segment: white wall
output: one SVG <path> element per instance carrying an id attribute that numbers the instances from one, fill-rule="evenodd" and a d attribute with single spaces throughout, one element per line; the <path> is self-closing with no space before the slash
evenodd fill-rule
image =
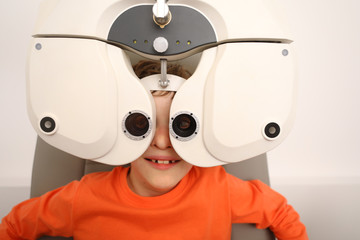
<path id="1" fill-rule="evenodd" d="M 335 178 L 339 181 L 348 180 L 360 182 L 360 93 L 360 17 L 358 13 L 360 9 L 360 2 L 355 0 L 281 0 L 287 12 L 290 24 L 293 30 L 296 43 L 299 67 L 299 91 L 297 117 L 293 131 L 283 144 L 269 154 L 272 177 L 299 177 L 307 179 L 320 178 Z"/>
<path id="2" fill-rule="evenodd" d="M 0 123 L 0 186 L 5 185 L 29 185 L 30 181 L 32 162 L 36 137 L 34 130 L 31 127 L 26 114 L 25 83 L 25 68 L 27 52 L 31 35 L 35 20 L 37 10 L 40 0 L 14 0 L 8 1 L 2 0 L 0 3 L 0 62 L 0 110 L 1 114 Z"/>
<path id="3" fill-rule="evenodd" d="M 358 13 L 360 9 L 360 2 L 356 0 L 280 0 L 283 4 L 289 17 L 289 22 L 294 32 L 297 50 L 299 69 L 299 91 L 297 117 L 292 133 L 280 146 L 269 153 L 270 176 L 273 188 L 284 194 L 299 213 L 308 230 L 310 239 L 317 240 L 334 240 L 341 239 L 345 240 L 360 239 L 360 233 L 357 226 L 359 222 L 360 210 L 358 206 L 360 199 L 360 88 L 360 17 Z"/>
<path id="4" fill-rule="evenodd" d="M 357 222 L 360 211 L 356 206 L 360 199 L 360 109 L 360 14 L 360 2 L 356 0 L 279 0 L 283 5 L 294 34 L 299 66 L 299 90 L 297 119 L 292 132 L 283 144 L 269 153 L 269 163 L 272 185 L 287 197 L 299 211 L 308 227 L 313 239 L 355 239 L 356 229 L 346 222 Z M 38 6 L 39 0 L 1 0 L 0 5 L 0 109 L 1 113 L 0 124 L 0 186 L 29 186 L 36 136 L 27 119 L 25 96 L 25 65 L 27 49 Z M 329 199 L 336 199 L 335 206 L 330 206 Z M 323 226 L 319 223 L 330 219 L 334 219 Z"/>

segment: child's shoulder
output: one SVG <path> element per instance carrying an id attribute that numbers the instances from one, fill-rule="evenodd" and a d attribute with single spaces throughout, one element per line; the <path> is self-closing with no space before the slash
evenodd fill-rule
<path id="1" fill-rule="evenodd" d="M 94 182 L 102 184 L 104 181 L 109 181 L 117 179 L 123 174 L 127 174 L 126 173 L 128 170 L 128 168 L 120 166 L 116 167 L 115 167 L 110 171 L 105 171 L 89 173 L 82 177 L 82 178 L 80 181 L 83 183 L 90 183 Z"/>
<path id="2" fill-rule="evenodd" d="M 203 167 L 193 166 L 193 170 L 199 174 L 206 174 L 204 175 L 211 174 L 222 174 L 226 173 L 225 169 L 221 166 L 207 167 Z"/>
<path id="3" fill-rule="evenodd" d="M 193 169 L 194 174 L 196 178 L 207 179 L 212 181 L 215 180 L 219 180 L 226 179 L 228 174 L 222 166 L 208 167 L 198 167 L 194 166 Z"/>
<path id="4" fill-rule="evenodd" d="M 227 184 L 238 185 L 255 185 L 255 187 L 263 188 L 267 186 L 264 182 L 263 184 L 260 180 L 252 179 L 254 180 L 245 180 L 231 174 L 227 172 L 223 166 L 217 166 L 215 167 L 194 167 L 194 173 L 197 179 L 198 178 L 202 178 L 217 182 L 226 182 Z"/>

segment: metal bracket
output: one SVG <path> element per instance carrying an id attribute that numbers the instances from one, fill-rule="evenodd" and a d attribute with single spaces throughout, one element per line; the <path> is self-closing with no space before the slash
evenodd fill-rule
<path id="1" fill-rule="evenodd" d="M 167 78 L 167 61 L 168 60 L 164 59 L 159 60 L 161 61 L 161 79 L 159 80 L 159 84 L 162 88 L 166 88 L 168 87 L 170 82 Z"/>
<path id="2" fill-rule="evenodd" d="M 166 3 L 169 0 L 156 0 L 156 2 L 153 7 L 152 12 L 153 10 L 153 19 L 156 24 L 162 28 L 163 28 L 168 24 L 170 23 L 172 16 L 168 6 Z"/>

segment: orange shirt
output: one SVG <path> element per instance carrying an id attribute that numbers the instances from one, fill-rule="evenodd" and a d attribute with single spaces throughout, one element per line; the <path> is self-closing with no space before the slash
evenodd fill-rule
<path id="1" fill-rule="evenodd" d="M 0 228 L 0 239 L 35 239 L 42 235 L 61 236 L 73 236 L 75 240 L 90 239 L 145 239 L 149 240 L 170 239 L 174 240 L 181 239 L 230 239 L 232 223 L 254 223 L 259 228 L 270 228 L 279 239 L 292 239 L 303 240 L 308 239 L 304 225 L 299 221 L 299 217 L 292 207 L 286 203 L 286 199 L 259 181 L 243 181 L 227 174 L 222 167 L 202 168 L 194 167 L 173 190 L 166 194 L 155 197 L 141 197 L 132 192 L 128 187 L 126 179 L 129 168 L 118 167 L 110 172 L 93 173 L 85 176 L 81 181 L 75 181 L 63 187 L 47 193 L 41 197 L 28 200 L 18 205 L 4 218 Z"/>

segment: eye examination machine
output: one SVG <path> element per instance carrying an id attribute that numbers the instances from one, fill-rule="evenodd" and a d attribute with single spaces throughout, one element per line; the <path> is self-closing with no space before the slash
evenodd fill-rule
<path id="1" fill-rule="evenodd" d="M 272 0 L 217 1 L 177 0 L 166 1 L 110 0 L 47 0 L 41 6 L 33 38 L 29 59 L 27 85 L 28 112 L 32 125 L 42 139 L 52 146 L 78 157 L 112 165 L 126 164 L 138 158 L 149 146 L 156 127 L 155 108 L 149 89 L 177 90 L 171 109 L 170 123 L 171 141 L 177 153 L 185 160 L 197 166 L 212 166 L 241 161 L 264 153 L 278 145 L 290 131 L 294 116 L 294 96 L 295 78 L 290 36 L 284 30 L 282 19 Z M 143 82 L 133 74 L 131 58 L 135 56 L 161 61 L 164 68 L 162 74 Z M 166 74 L 166 62 L 187 60 L 195 65 L 192 76 L 186 81 Z M 189 121 L 188 129 L 179 128 L 181 121 Z M 136 121 L 147 121 L 145 125 L 137 128 Z"/>
<path id="2" fill-rule="evenodd" d="M 128 0 L 46 0 L 41 4 L 29 52 L 27 71 L 27 104 L 29 118 L 41 141 L 74 157 L 108 165 L 121 165 L 129 163 L 141 156 L 151 143 L 156 129 L 156 110 L 150 90 L 176 91 L 170 110 L 169 125 L 171 143 L 181 158 L 196 166 L 207 167 L 235 163 L 262 155 L 280 144 L 290 132 L 294 119 L 294 107 L 296 95 L 296 76 L 292 38 L 287 29 L 282 10 L 274 0 Z M 142 59 L 157 61 L 161 64 L 161 73 L 140 79 L 135 75 L 132 66 Z M 179 63 L 192 73 L 188 80 L 167 73 L 167 66 L 171 63 Z"/>

